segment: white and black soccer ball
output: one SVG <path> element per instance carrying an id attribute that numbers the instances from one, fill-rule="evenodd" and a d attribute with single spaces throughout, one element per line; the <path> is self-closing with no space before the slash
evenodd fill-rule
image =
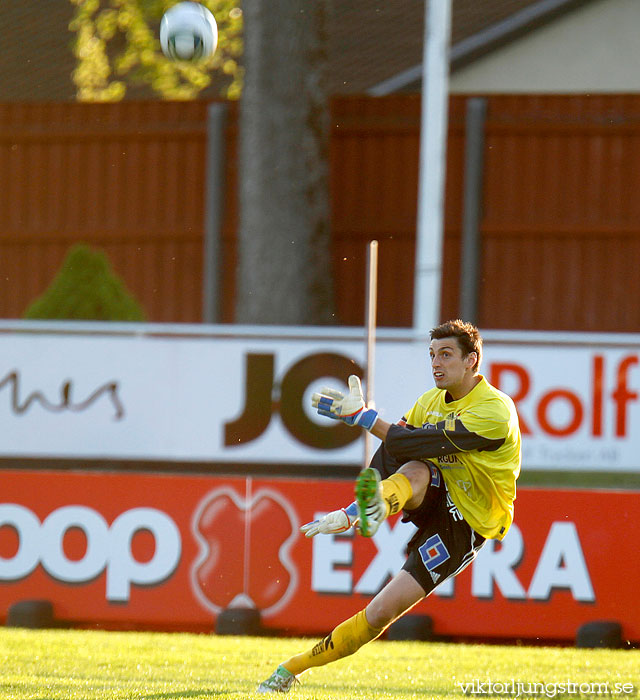
<path id="1" fill-rule="evenodd" d="M 191 61 L 199 61 L 212 55 L 216 49 L 218 37 L 216 21 L 210 10 L 197 2 L 183 1 L 173 6 L 164 13 L 160 26 L 160 41 L 162 50 L 165 56 L 174 60 Z"/>

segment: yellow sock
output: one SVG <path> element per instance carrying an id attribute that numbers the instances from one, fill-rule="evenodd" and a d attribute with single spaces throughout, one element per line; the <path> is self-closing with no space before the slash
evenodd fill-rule
<path id="1" fill-rule="evenodd" d="M 352 654 L 365 644 L 379 636 L 383 630 L 371 627 L 367 621 L 365 611 L 362 610 L 351 618 L 341 623 L 326 637 L 308 650 L 291 658 L 282 664 L 291 673 L 298 675 L 309 668 L 323 665 Z"/>
<path id="2" fill-rule="evenodd" d="M 413 493 L 412 487 L 410 481 L 402 474 L 396 473 L 381 482 L 383 498 L 387 508 L 387 516 L 396 514 L 402 509 L 408 500 L 412 497 Z"/>

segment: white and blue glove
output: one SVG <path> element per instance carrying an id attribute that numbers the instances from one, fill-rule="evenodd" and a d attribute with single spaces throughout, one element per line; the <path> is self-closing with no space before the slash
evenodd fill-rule
<path id="1" fill-rule="evenodd" d="M 301 526 L 301 530 L 308 539 L 319 534 L 337 534 L 345 532 L 355 525 L 359 521 L 357 506 L 354 501 L 349 507 L 331 512 L 319 519 L 313 521 Z"/>
<path id="2" fill-rule="evenodd" d="M 349 393 L 346 395 L 339 391 L 328 388 L 323 388 L 320 393 L 313 393 L 312 398 L 312 406 L 317 409 L 318 414 L 327 417 L 340 420 L 349 425 L 357 425 L 368 430 L 372 429 L 378 417 L 377 410 L 366 408 L 360 380 L 355 374 L 348 377 Z"/>

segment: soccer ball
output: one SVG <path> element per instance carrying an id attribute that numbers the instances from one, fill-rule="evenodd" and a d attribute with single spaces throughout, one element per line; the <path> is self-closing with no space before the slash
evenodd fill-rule
<path id="1" fill-rule="evenodd" d="M 162 51 L 168 58 L 185 61 L 199 61 L 212 55 L 215 51 L 218 39 L 216 22 L 212 13 L 205 7 L 198 2 L 184 1 L 177 4 L 166 11 L 162 18 L 160 26 L 160 40 Z"/>

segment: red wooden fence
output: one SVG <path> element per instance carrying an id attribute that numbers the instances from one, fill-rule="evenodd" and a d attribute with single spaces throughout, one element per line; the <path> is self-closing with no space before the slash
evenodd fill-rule
<path id="1" fill-rule="evenodd" d="M 18 318 L 51 281 L 69 247 L 79 240 L 103 249 L 153 322 L 199 322 L 202 317 L 202 261 L 207 103 L 150 102 L 110 104 L 0 104 L 0 318 Z M 637 331 L 640 324 L 640 276 L 635 272 L 640 251 L 640 95 L 604 96 L 489 96 L 486 131 L 479 324 L 486 328 L 611 331 Z M 366 242 L 374 238 L 380 241 L 380 277 L 379 324 L 389 326 L 411 326 L 418 177 L 420 98 L 416 94 L 386 98 L 340 97 L 332 101 L 331 187 L 334 275 L 339 286 L 337 323 L 361 326 L 363 317 Z M 446 191 L 442 302 L 442 318 L 458 315 L 460 239 L 464 153 L 465 97 L 451 98 Z M 233 322 L 237 216 L 236 105 L 231 105 L 227 136 L 226 188 L 222 254 L 223 322 Z"/>

